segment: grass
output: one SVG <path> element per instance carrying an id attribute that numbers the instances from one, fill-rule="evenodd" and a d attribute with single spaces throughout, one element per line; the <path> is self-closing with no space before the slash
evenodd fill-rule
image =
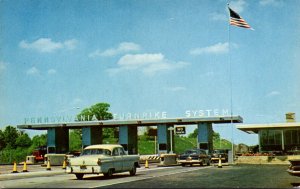
<path id="1" fill-rule="evenodd" d="M 195 138 L 181 137 L 177 135 L 175 135 L 175 142 L 173 151 L 177 154 L 183 153 L 185 150 L 195 148 L 197 147 L 197 139 Z M 139 154 L 143 155 L 148 154 L 155 154 L 155 142 L 154 137 L 152 137 L 141 135 L 143 136 L 139 136 L 138 145 Z M 213 148 L 216 149 L 231 149 L 231 142 L 228 141 L 224 139 L 221 139 L 221 142 L 219 139 L 213 141 Z"/>

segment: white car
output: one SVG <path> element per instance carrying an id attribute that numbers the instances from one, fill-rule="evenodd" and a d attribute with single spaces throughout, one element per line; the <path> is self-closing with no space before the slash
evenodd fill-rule
<path id="1" fill-rule="evenodd" d="M 127 155 L 122 146 L 118 144 L 101 144 L 97 145 L 92 145 L 85 148 L 79 157 L 73 157 L 67 159 L 66 173 L 71 174 L 75 174 L 78 179 L 82 179 L 85 174 L 104 174 L 104 176 L 109 177 L 114 173 L 126 172 L 129 171 L 129 174 L 132 176 L 136 174 L 136 168 L 140 167 L 139 162 L 139 155 Z"/>

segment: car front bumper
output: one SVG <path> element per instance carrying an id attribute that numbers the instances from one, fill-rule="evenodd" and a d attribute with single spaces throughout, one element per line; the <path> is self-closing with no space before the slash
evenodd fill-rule
<path id="1" fill-rule="evenodd" d="M 287 171 L 290 175 L 295 176 L 296 176 L 300 177 L 300 171 L 296 171 L 289 169 L 287 169 Z"/>
<path id="2" fill-rule="evenodd" d="M 202 160 L 178 160 L 177 162 L 181 164 L 200 164 L 205 162 L 201 159 Z"/>

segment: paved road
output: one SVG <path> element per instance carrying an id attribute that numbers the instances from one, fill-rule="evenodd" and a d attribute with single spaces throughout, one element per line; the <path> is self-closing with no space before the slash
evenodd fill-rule
<path id="1" fill-rule="evenodd" d="M 288 165 L 237 165 L 233 166 L 223 166 L 222 168 L 212 167 L 208 169 L 199 169 L 181 174 L 167 175 L 163 177 L 159 177 L 153 178 L 146 180 L 107 186 L 106 188 L 149 188 L 150 185 L 152 189 L 153 188 L 292 188 L 300 185 L 300 177 L 290 176 L 286 171 Z M 186 168 L 188 171 L 189 167 Z"/>
<path id="2" fill-rule="evenodd" d="M 117 174 L 109 179 L 105 178 L 101 175 L 98 176 L 86 175 L 83 180 L 77 180 L 74 175 L 65 174 L 62 170 L 47 171 L 38 171 L 29 173 L 3 174 L 0 175 L 0 187 L 3 188 L 101 188 L 99 187 L 108 188 L 291 188 L 293 187 L 292 183 L 300 184 L 300 177 L 296 177 L 289 175 L 286 171 L 288 165 L 244 165 L 224 166 L 220 168 L 213 166 L 204 166 L 182 167 L 178 166 L 168 167 L 158 167 L 155 165 L 150 165 L 149 170 L 143 167 L 138 169 L 136 176 L 131 176 L 127 173 Z"/>

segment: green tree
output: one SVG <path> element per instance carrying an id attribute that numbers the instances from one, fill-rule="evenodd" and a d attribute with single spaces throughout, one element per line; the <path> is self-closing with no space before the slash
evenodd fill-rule
<path id="1" fill-rule="evenodd" d="M 113 117 L 112 113 L 108 112 L 110 107 L 111 106 L 107 103 L 98 103 L 96 104 L 91 106 L 91 107 L 83 109 L 77 116 L 77 120 L 80 121 L 91 121 L 94 117 L 98 120 L 106 120 L 113 119 Z M 116 131 L 116 128 L 103 128 L 103 138 L 113 138 Z M 73 131 L 75 132 L 81 136 L 82 132 L 80 129 L 77 129 Z"/>
<path id="2" fill-rule="evenodd" d="M 193 132 L 188 135 L 188 138 L 197 138 L 198 134 L 198 128 L 196 128 Z M 213 140 L 220 140 L 220 134 L 216 132 L 213 131 Z"/>
<path id="3" fill-rule="evenodd" d="M 6 149 L 7 148 L 13 149 L 17 147 L 16 144 L 16 139 L 18 138 L 19 134 L 16 128 L 12 126 L 7 126 L 4 131 L 3 133 L 4 137 L 4 141 L 6 145 Z"/>
<path id="4" fill-rule="evenodd" d="M 196 128 L 193 132 L 188 135 L 188 138 L 197 138 L 198 134 L 198 128 Z"/>
<path id="5" fill-rule="evenodd" d="M 35 135 L 32 139 L 32 144 L 33 148 L 37 148 L 39 146 L 46 146 L 47 144 L 47 134 L 43 134 L 39 135 Z"/>
<path id="6" fill-rule="evenodd" d="M 5 148 L 6 145 L 3 131 L 1 129 L 0 131 L 0 151 Z"/>
<path id="7" fill-rule="evenodd" d="M 69 150 L 71 151 L 80 150 L 82 146 L 82 142 L 80 141 L 82 141 L 81 136 L 77 131 L 81 129 L 73 129 L 75 130 L 70 130 L 69 137 L 69 142 L 70 140 L 69 146 Z"/>
<path id="8" fill-rule="evenodd" d="M 27 133 L 21 132 L 21 133 L 17 139 L 16 140 L 16 146 L 18 147 L 25 148 L 31 146 L 32 142 L 30 138 Z"/>

